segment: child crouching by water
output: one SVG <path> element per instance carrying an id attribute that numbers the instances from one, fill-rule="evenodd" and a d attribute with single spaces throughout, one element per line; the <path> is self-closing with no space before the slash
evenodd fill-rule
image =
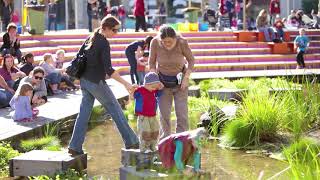
<path id="1" fill-rule="evenodd" d="M 180 172 L 184 174 L 190 174 L 185 167 L 190 160 L 193 159 L 193 173 L 200 174 L 204 173 L 200 168 L 201 159 L 200 158 L 200 149 L 201 147 L 200 140 L 208 135 L 204 128 L 197 128 L 197 129 L 174 134 L 172 134 L 160 140 L 158 144 L 158 148 L 159 154 L 160 159 L 164 168 L 169 169 L 175 167 Z"/>
<path id="2" fill-rule="evenodd" d="M 138 135 L 140 143 L 140 151 L 146 153 L 158 150 L 156 148 L 158 140 L 159 132 L 159 123 L 156 118 L 157 102 L 157 98 L 161 95 L 159 90 L 163 88 L 163 84 L 161 83 L 157 74 L 153 72 L 150 72 L 145 75 L 144 80 L 144 85 L 139 87 L 134 93 L 135 103 L 135 112 L 138 117 Z"/>
<path id="3" fill-rule="evenodd" d="M 31 102 L 32 97 L 33 93 L 33 89 L 32 85 L 28 83 L 25 83 L 21 85 L 21 86 L 16 92 L 12 99 L 11 98 L 10 105 L 12 109 L 14 109 L 12 116 L 13 120 L 17 122 L 28 122 L 33 120 L 39 112 L 38 110 L 34 109 L 32 109 Z"/>

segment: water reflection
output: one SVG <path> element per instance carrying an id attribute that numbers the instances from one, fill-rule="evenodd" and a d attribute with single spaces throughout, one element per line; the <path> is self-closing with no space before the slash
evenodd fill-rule
<path id="1" fill-rule="evenodd" d="M 216 179 L 256 179 L 262 171 L 263 173 L 263 179 L 269 178 L 278 172 L 286 168 L 288 164 L 275 160 L 257 155 L 243 153 L 242 151 L 234 151 L 219 148 L 215 142 L 213 142 L 204 147 L 202 151 L 202 168 L 211 172 L 215 180 Z M 105 179 L 119 179 L 119 168 L 121 165 L 120 161 L 121 155 L 121 149 L 123 145 L 121 138 L 115 125 L 110 120 L 97 126 L 88 132 L 84 146 L 86 150 L 91 158 L 88 162 L 88 170 L 89 176 L 101 176 Z M 286 177 L 280 177 L 280 179 L 289 179 Z"/>

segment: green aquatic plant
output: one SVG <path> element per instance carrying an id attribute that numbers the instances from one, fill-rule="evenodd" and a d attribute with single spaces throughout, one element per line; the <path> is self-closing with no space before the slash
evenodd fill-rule
<path id="1" fill-rule="evenodd" d="M 131 120 L 135 121 L 137 117 L 135 115 L 135 105 L 134 101 L 131 101 L 126 105 L 126 109 L 124 110 L 124 114 L 126 118 L 126 119 L 131 121 Z"/>
<path id="2" fill-rule="evenodd" d="M 19 155 L 20 153 L 16 150 L 15 150 L 11 147 L 9 143 L 5 142 L 0 142 L 0 178 L 4 177 L 8 177 L 9 171 L 9 161 L 10 159 L 15 157 Z"/>
<path id="3" fill-rule="evenodd" d="M 234 121 L 226 126 L 223 137 L 227 140 L 223 141 L 230 145 L 241 147 L 253 144 L 258 144 L 262 141 L 272 141 L 275 136 L 276 136 L 281 124 L 281 113 L 279 110 L 281 105 L 275 95 L 269 96 L 268 94 L 258 93 L 249 93 L 245 98 L 244 96 L 243 102 L 240 106 Z"/>
<path id="4" fill-rule="evenodd" d="M 97 106 L 93 108 L 91 113 L 90 120 L 92 122 L 97 121 L 100 117 L 101 119 L 101 117 L 105 112 L 105 110 L 103 106 Z"/>
<path id="5" fill-rule="evenodd" d="M 227 123 L 224 129 L 223 135 L 221 139 L 221 144 L 226 146 L 235 147 L 244 147 L 248 146 L 253 145 L 255 141 L 256 131 L 256 130 L 253 124 L 240 120 L 235 119 Z"/>
<path id="6" fill-rule="evenodd" d="M 53 136 L 46 136 L 48 137 L 44 137 L 37 139 L 25 140 L 21 141 L 21 142 L 20 146 L 23 152 L 27 152 L 33 150 L 40 150 L 44 149 L 48 150 L 57 151 L 61 150 L 62 146 L 60 145 L 60 141 L 57 137 Z"/>
<path id="7" fill-rule="evenodd" d="M 253 79 L 249 78 L 242 78 L 237 80 L 236 80 L 232 82 L 235 86 L 237 89 L 249 89 L 253 86 L 252 85 L 255 81 Z"/>
<path id="8" fill-rule="evenodd" d="M 283 153 L 285 156 L 289 164 L 288 172 L 292 179 L 300 180 L 301 179 L 314 180 L 319 179 L 320 175 L 320 161 L 319 157 L 320 149 L 320 145 L 313 140 L 304 138 L 299 140 L 298 140 L 285 149 L 284 147 Z"/>

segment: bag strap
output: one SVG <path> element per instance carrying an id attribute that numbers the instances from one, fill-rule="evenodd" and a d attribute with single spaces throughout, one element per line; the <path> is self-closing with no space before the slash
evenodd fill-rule
<path id="1" fill-rule="evenodd" d="M 88 39 L 86 39 L 84 43 L 82 45 L 77 54 L 77 56 L 82 55 L 84 55 L 84 50 L 86 47 L 86 46 Z"/>

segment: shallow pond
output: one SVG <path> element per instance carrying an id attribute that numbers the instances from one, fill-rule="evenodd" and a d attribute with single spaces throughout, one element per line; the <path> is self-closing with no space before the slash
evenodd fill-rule
<path id="1" fill-rule="evenodd" d="M 268 158 L 261 155 L 251 154 L 247 154 L 242 151 L 222 149 L 218 147 L 216 142 L 211 142 L 202 149 L 202 169 L 206 170 L 211 172 L 214 179 L 257 179 L 261 175 L 263 179 L 268 179 L 288 166 L 286 163 Z M 123 145 L 121 138 L 115 125 L 110 121 L 106 121 L 87 132 L 87 135 L 84 146 L 89 155 L 90 158 L 88 162 L 88 170 L 89 176 L 96 176 L 101 177 L 104 179 L 119 179 L 119 168 L 121 165 L 120 161 L 121 155 L 121 149 Z M 279 179 L 288 179 L 288 177 L 282 177 Z"/>

